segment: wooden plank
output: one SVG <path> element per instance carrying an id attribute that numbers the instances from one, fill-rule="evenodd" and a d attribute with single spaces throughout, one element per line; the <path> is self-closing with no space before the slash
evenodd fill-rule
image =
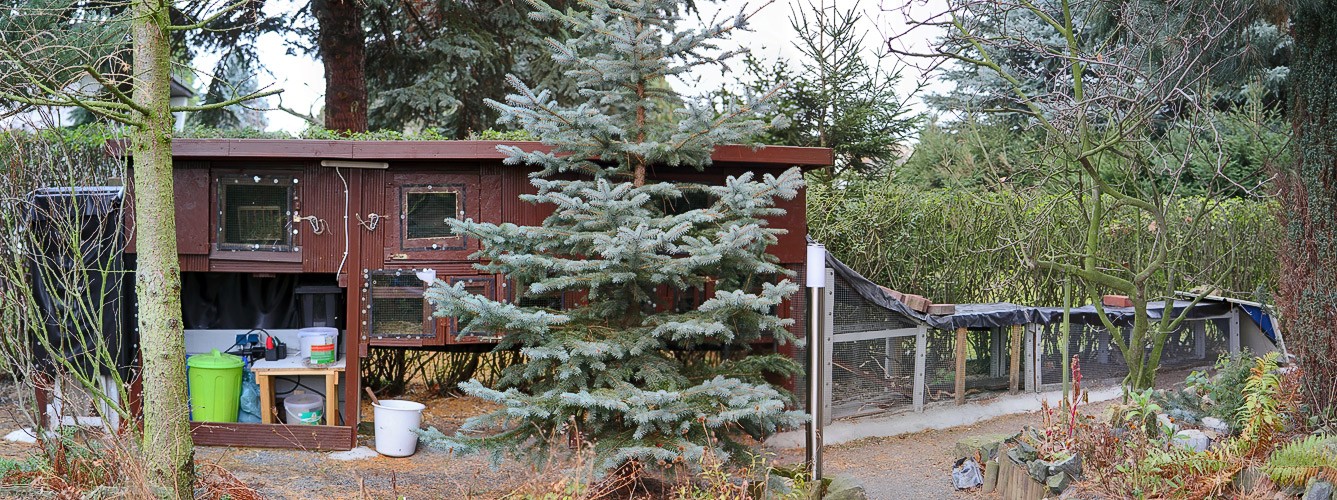
<path id="1" fill-rule="evenodd" d="M 272 384 L 272 378 L 267 375 L 257 374 L 256 379 L 259 389 L 261 400 L 261 413 L 262 423 L 267 424 L 274 424 L 274 390 Z"/>
<path id="2" fill-rule="evenodd" d="M 339 372 L 330 372 L 325 374 L 325 400 L 326 406 L 325 425 L 338 425 L 339 421 L 339 403 L 340 399 L 337 391 Z"/>
<path id="3" fill-rule="evenodd" d="M 1231 356 L 1237 355 L 1241 352 L 1240 323 L 1240 314 L 1241 308 L 1237 307 L 1232 307 L 1232 313 L 1229 317 L 1229 325 L 1228 329 L 1229 339 L 1229 348 Z"/>
<path id="4" fill-rule="evenodd" d="M 275 448 L 288 448 L 312 451 L 347 451 L 355 445 L 355 426 L 323 426 L 250 423 L 226 423 L 190 422 L 193 441 L 196 445 L 213 446 Z"/>
<path id="5" fill-rule="evenodd" d="M 1023 330 L 1021 325 L 1014 325 L 1009 328 L 1010 346 L 1009 392 L 1014 395 L 1019 392 L 1021 379 L 1020 374 L 1022 341 L 1024 336 Z"/>
<path id="6" fill-rule="evenodd" d="M 832 420 L 833 376 L 834 346 L 833 338 L 834 326 L 834 310 L 835 302 L 834 271 L 830 268 L 824 269 L 827 286 L 822 290 L 820 310 L 822 317 L 821 339 L 823 364 L 821 368 L 822 383 L 822 410 L 821 414 L 824 426 L 830 424 Z"/>
<path id="7" fill-rule="evenodd" d="M 958 406 L 964 404 L 965 398 L 965 381 L 966 359 L 967 355 L 966 351 L 968 342 L 966 328 L 958 328 L 956 332 L 956 348 L 955 379 L 955 401 Z"/>
<path id="8" fill-rule="evenodd" d="M 943 315 L 954 315 L 956 310 L 955 304 L 930 304 L 927 309 L 927 314 L 940 316 Z"/>
<path id="9" fill-rule="evenodd" d="M 420 159 L 502 159 L 506 156 L 495 148 L 498 144 L 514 145 L 529 151 L 551 151 L 552 147 L 531 141 L 349 141 L 302 139 L 202 139 L 181 138 L 173 140 L 174 158 L 305 158 L 371 160 Z M 777 146 L 768 146 L 758 149 L 745 145 L 721 145 L 712 154 L 712 160 L 721 166 L 768 164 L 776 168 L 798 166 L 811 169 L 833 164 L 833 151 L 828 148 Z M 108 144 L 108 152 L 130 156 L 132 151 L 118 143 Z"/>
<path id="10" fill-rule="evenodd" d="M 832 335 L 832 343 L 841 343 L 870 340 L 874 339 L 904 337 L 916 335 L 919 330 L 917 328 L 907 328 L 887 330 L 881 330 L 845 333 Z"/>
<path id="11" fill-rule="evenodd" d="M 921 324 L 917 327 L 918 331 L 916 335 L 916 348 L 915 365 L 913 389 L 913 408 L 916 413 L 922 412 L 925 404 L 926 386 L 926 359 L 927 329 L 926 325 Z"/>

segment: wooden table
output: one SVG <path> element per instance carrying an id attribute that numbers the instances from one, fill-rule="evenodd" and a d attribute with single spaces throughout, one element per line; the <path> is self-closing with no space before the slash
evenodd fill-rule
<path id="1" fill-rule="evenodd" d="M 275 423 L 274 395 L 273 376 L 323 376 L 325 380 L 325 425 L 338 425 L 339 413 L 339 404 L 338 383 L 339 375 L 345 371 L 346 359 L 340 359 L 334 363 L 319 367 L 308 367 L 305 358 L 293 355 L 284 359 L 275 361 L 257 360 L 252 366 L 260 392 L 262 422 L 268 424 Z"/>

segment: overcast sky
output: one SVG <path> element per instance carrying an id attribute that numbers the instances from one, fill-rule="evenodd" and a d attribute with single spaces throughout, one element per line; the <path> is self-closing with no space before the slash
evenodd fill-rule
<path id="1" fill-rule="evenodd" d="M 272 74 L 258 75 L 261 85 L 273 85 L 283 89 L 282 105 L 303 112 L 315 112 L 320 109 L 324 91 L 323 66 L 312 57 L 288 54 L 291 44 L 278 35 L 266 34 L 259 39 L 262 62 Z M 772 60 L 782 57 L 794 60 L 800 55 L 793 45 L 796 35 L 790 25 L 791 10 L 807 9 L 809 0 L 776 0 L 760 10 L 752 19 L 753 32 L 736 33 L 725 45 L 747 47 L 763 59 Z M 864 44 L 869 53 L 885 50 L 883 34 L 902 31 L 904 27 L 901 13 L 883 13 L 879 0 L 844 0 L 836 5 L 843 10 L 853 6 L 863 13 L 859 26 L 869 32 Z M 269 130 L 300 131 L 307 127 L 304 120 L 274 109 L 266 113 Z M 702 11 L 700 17 L 707 20 L 717 13 L 734 15 L 745 3 L 734 0 L 713 2 L 698 1 Z M 694 82 L 699 90 L 717 89 L 729 76 L 716 71 L 702 71 Z M 266 1 L 266 10 L 272 13 L 288 13 L 300 5 L 292 0 Z M 900 86 L 903 94 L 914 88 L 921 75 L 914 69 L 910 67 L 903 72 Z M 217 56 L 205 55 L 196 60 L 196 68 L 212 68 Z M 689 87 L 694 83 L 673 82 L 674 87 L 687 94 L 699 94 Z M 915 9 L 930 9 L 943 0 L 928 0 L 926 5 L 920 5 Z M 764 4 L 755 1 L 745 4 L 750 12 Z M 270 105 L 275 106 L 279 99 L 271 96 Z M 886 0 L 898 8 L 901 2 Z M 923 41 L 915 40 L 911 45 L 921 45 Z M 927 0 L 911 0 L 919 4 Z M 912 105 L 920 107 L 916 100 Z"/>

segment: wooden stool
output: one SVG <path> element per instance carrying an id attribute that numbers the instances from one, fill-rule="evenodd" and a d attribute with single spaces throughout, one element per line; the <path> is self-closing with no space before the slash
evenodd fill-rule
<path id="1" fill-rule="evenodd" d="M 317 367 L 307 367 L 304 358 L 296 356 L 291 356 L 277 361 L 256 360 L 252 366 L 260 392 L 262 423 L 273 424 L 275 420 L 273 376 L 323 376 L 325 380 L 325 400 L 326 404 L 325 425 L 338 425 L 339 409 L 338 378 L 345 371 L 346 359 L 341 359 L 327 366 Z"/>

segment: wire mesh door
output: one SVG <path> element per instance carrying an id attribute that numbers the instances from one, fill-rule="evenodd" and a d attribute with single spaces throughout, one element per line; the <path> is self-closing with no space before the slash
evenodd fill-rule
<path id="1" fill-rule="evenodd" d="M 829 324 L 827 377 L 830 383 L 826 396 L 827 417 L 841 418 L 885 411 L 915 408 L 917 385 L 922 378 L 921 341 L 923 328 L 913 320 L 868 300 L 844 278 L 828 273 L 830 287 L 826 295 Z"/>

